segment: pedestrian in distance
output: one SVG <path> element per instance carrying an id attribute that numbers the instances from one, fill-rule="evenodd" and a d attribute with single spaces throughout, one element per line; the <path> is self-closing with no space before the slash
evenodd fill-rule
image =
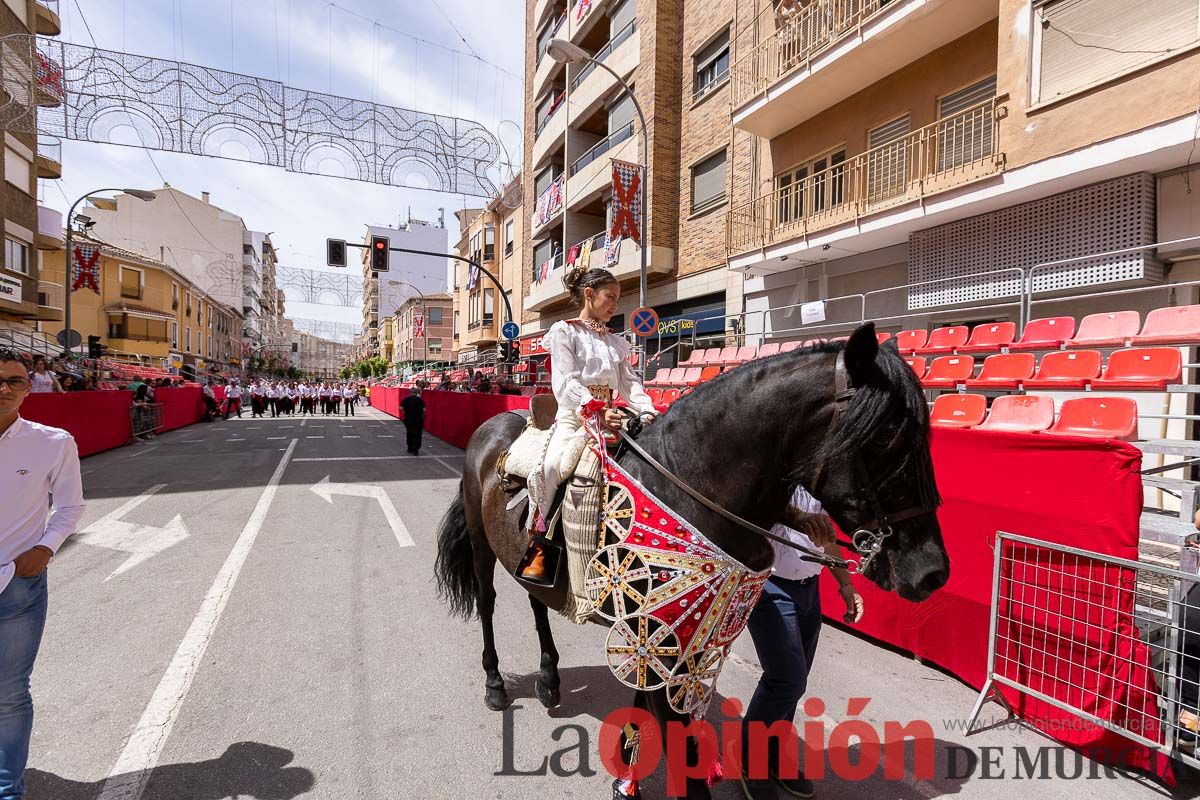
<path id="1" fill-rule="evenodd" d="M 37 358 L 34 362 L 34 370 L 30 377 L 32 381 L 31 393 L 60 393 L 64 391 L 58 379 L 53 372 L 49 372 L 45 358 Z"/>
<path id="2" fill-rule="evenodd" d="M 251 388 L 251 402 L 252 418 L 262 418 L 264 414 L 266 405 L 266 398 L 265 389 L 261 381 L 256 381 Z"/>
<path id="3" fill-rule="evenodd" d="M 330 408 L 332 416 L 337 416 L 338 415 L 342 398 L 342 384 L 336 384 L 331 388 L 330 399 Z"/>
<path id="4" fill-rule="evenodd" d="M 224 417 L 227 421 L 231 412 L 235 412 L 238 418 L 242 418 L 242 387 L 235 382 L 226 387 L 226 405 Z"/>
<path id="5" fill-rule="evenodd" d="M 355 416 L 354 407 L 357 402 L 357 391 L 353 386 L 348 385 L 344 388 L 342 393 L 344 405 L 344 416 Z"/>
<path id="6" fill-rule="evenodd" d="M 403 421 L 406 429 L 407 451 L 410 455 L 419 455 L 422 443 L 425 408 L 425 403 L 421 397 L 422 389 L 415 385 L 401 402 L 401 408 L 403 412 Z"/>
<path id="7" fill-rule="evenodd" d="M 0 508 L 4 508 L 0 518 L 0 799 L 19 800 L 25 797 L 24 777 L 34 717 L 30 681 L 46 622 L 48 591 L 47 565 L 76 528 L 85 510 L 77 445 L 68 432 L 21 419 L 19 411 L 32 386 L 26 363 L 12 350 L 0 349 Z"/>

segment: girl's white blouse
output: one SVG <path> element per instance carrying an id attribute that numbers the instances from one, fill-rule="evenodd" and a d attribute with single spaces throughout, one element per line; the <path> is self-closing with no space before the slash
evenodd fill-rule
<path id="1" fill-rule="evenodd" d="M 630 349 L 629 343 L 615 333 L 603 334 L 593 331 L 581 323 L 572 321 L 560 321 L 552 326 L 541 341 L 551 357 L 551 385 L 561 413 L 574 412 L 593 398 L 587 387 L 604 385 L 612 389 L 632 407 L 640 413 L 653 414 L 657 413 L 638 376 L 628 360 Z"/>

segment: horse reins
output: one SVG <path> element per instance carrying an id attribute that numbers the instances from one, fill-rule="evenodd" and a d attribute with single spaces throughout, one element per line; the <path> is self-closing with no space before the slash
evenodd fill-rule
<path id="1" fill-rule="evenodd" d="M 935 512 L 937 510 L 921 505 L 911 507 L 889 515 L 883 512 L 876 493 L 869 489 L 864 490 L 875 517 L 869 522 L 859 525 L 849 541 L 838 539 L 838 544 L 853 550 L 863 557 L 861 562 L 837 558 L 775 534 L 729 511 L 701 494 L 663 465 L 636 443 L 634 437 L 621 431 L 622 442 L 679 489 L 706 508 L 727 520 L 755 534 L 800 552 L 802 560 L 833 568 L 844 568 L 853 573 L 862 573 L 882 550 L 884 540 L 893 533 L 892 526 L 897 523 Z M 844 351 L 839 351 L 836 356 L 834 370 L 834 410 L 827 434 L 832 433 L 858 391 L 851 383 L 844 361 Z M 870 479 L 862 459 L 856 455 L 855 467 L 864 486 L 870 487 Z M 814 491 L 824 482 L 825 466 L 822 462 L 817 468 L 813 481 Z"/>

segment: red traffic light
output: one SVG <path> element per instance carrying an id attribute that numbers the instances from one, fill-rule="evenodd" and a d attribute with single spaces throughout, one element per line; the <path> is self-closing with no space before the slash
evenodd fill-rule
<path id="1" fill-rule="evenodd" d="M 386 249 L 387 245 L 385 241 L 377 239 L 375 242 L 375 248 L 378 250 L 382 250 Z"/>

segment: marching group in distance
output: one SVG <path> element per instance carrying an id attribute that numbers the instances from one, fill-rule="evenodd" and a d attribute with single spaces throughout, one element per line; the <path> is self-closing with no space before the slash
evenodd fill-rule
<path id="1" fill-rule="evenodd" d="M 264 418 L 268 411 L 273 418 L 282 415 L 316 415 L 318 406 L 324 416 L 337 416 L 340 410 L 343 416 L 354 416 L 356 404 L 364 391 L 362 386 L 350 382 L 309 384 L 305 383 L 257 380 L 245 388 L 235 381 L 225 388 L 226 402 L 224 416 L 227 420 L 230 414 L 242 415 L 242 396 L 249 392 L 252 418 Z"/>

